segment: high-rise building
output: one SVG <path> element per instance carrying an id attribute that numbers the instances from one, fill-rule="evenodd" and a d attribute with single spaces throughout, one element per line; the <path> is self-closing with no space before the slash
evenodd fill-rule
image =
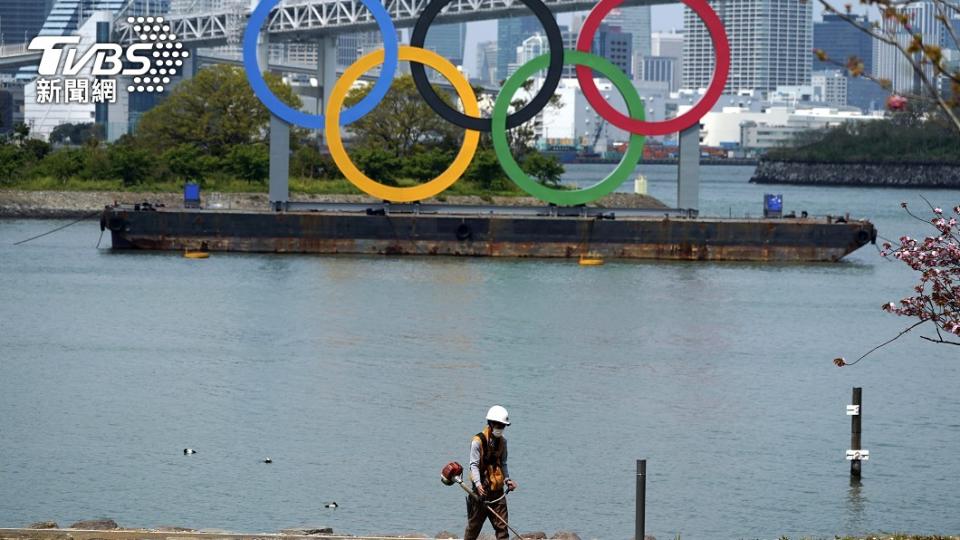
<path id="1" fill-rule="evenodd" d="M 478 43 L 477 48 L 477 56 L 476 65 L 477 73 L 473 76 L 482 83 L 493 84 L 497 82 L 497 54 L 498 46 L 496 41 L 487 41 Z"/>
<path id="2" fill-rule="evenodd" d="M 464 62 L 464 55 L 466 32 L 466 23 L 456 23 L 431 26 L 427 34 L 424 47 L 435 52 L 451 61 L 455 65 L 462 65 Z"/>
<path id="3" fill-rule="evenodd" d="M 547 37 L 538 32 L 523 41 L 516 51 L 516 64 L 521 65 L 525 64 L 549 51 Z"/>
<path id="4" fill-rule="evenodd" d="M 632 77 L 634 52 L 633 51 L 633 34 L 623 31 L 621 27 L 601 24 L 595 39 L 594 49 L 601 56 L 611 62 L 630 77 Z"/>
<path id="5" fill-rule="evenodd" d="M 956 45 L 951 38 L 946 23 L 939 19 L 937 4 L 929 0 L 919 0 L 900 8 L 910 18 L 910 31 L 905 30 L 896 20 L 888 19 L 883 20 L 884 30 L 904 47 L 908 47 L 914 35 L 920 34 L 924 44 L 935 44 L 946 49 L 955 49 Z M 878 43 L 873 53 L 873 61 L 875 76 L 889 80 L 893 91 L 900 92 L 923 93 L 924 89 L 919 74 L 914 70 L 911 62 L 892 44 Z M 927 64 L 924 71 L 928 78 L 936 79 L 931 65 Z M 955 16 L 951 20 L 953 28 L 960 28 L 960 24 Z M 919 62 L 922 53 L 917 52 L 913 63 Z"/>
<path id="6" fill-rule="evenodd" d="M 75 32 L 88 16 L 94 12 L 103 11 L 116 12 L 124 7 L 124 0 L 55 0 L 53 5 L 38 35 L 49 36 L 61 36 Z"/>
<path id="7" fill-rule="evenodd" d="M 730 93 L 746 90 L 770 91 L 778 86 L 803 85 L 810 83 L 812 57 L 812 3 L 795 0 L 711 0 L 710 4 L 724 23 L 728 37 L 731 51 L 731 64 L 726 90 Z M 707 87 L 712 79 L 715 62 L 713 45 L 707 28 L 691 8 L 684 8 L 684 43 L 683 88 L 695 89 Z"/>
<path id="8" fill-rule="evenodd" d="M 612 63 L 630 77 L 634 72 L 633 34 L 624 31 L 621 27 L 606 23 L 602 23 L 595 34 L 591 48 L 592 53 L 603 57 Z M 564 39 L 564 48 L 575 49 L 580 30 L 583 26 L 585 16 L 575 15 L 572 20 L 571 31 L 561 26 Z M 565 66 L 564 76 L 575 77 L 575 66 Z M 597 71 L 595 77 L 603 77 Z"/>
<path id="9" fill-rule="evenodd" d="M 641 60 L 638 64 L 639 69 L 637 75 L 637 80 L 652 82 L 666 82 L 668 91 L 676 91 L 679 87 L 680 81 L 676 77 L 676 66 L 678 59 L 670 57 L 658 56 L 643 56 L 638 58 Z"/>
<path id="10" fill-rule="evenodd" d="M 37 35 L 53 5 L 53 0 L 4 0 L 0 5 L 0 46 L 5 44 L 26 43 Z"/>
<path id="11" fill-rule="evenodd" d="M 538 20 L 532 16 L 512 17 L 498 20 L 497 25 L 497 48 L 496 79 L 501 80 L 507 78 L 510 64 L 516 62 L 516 50 L 524 40 L 537 32 L 543 32 Z"/>
<path id="12" fill-rule="evenodd" d="M 670 86 L 670 91 L 675 91 L 680 87 L 682 79 L 683 53 L 683 34 L 676 32 L 654 32 L 651 36 L 651 56 L 655 57 L 668 58 L 673 59 L 673 65 L 674 73 L 672 77 L 673 82 Z M 640 74 L 639 69 L 634 72 Z"/>
<path id="13" fill-rule="evenodd" d="M 626 8 L 618 8 L 611 11 L 604 19 L 607 24 L 619 27 L 622 32 L 631 34 L 632 38 L 631 48 L 632 54 L 636 59 L 651 55 L 651 6 L 637 6 Z M 636 64 L 633 57 L 630 62 L 631 68 Z"/>
<path id="14" fill-rule="evenodd" d="M 99 12 L 115 13 L 124 7 L 125 0 L 53 0 L 52 5 L 37 35 L 44 36 L 62 36 L 71 35 L 76 32 L 83 23 L 93 14 Z M 17 80 L 28 81 L 34 79 L 37 73 L 37 66 L 28 66 L 20 69 L 17 74 Z M 147 0 L 137 0 L 137 4 Z"/>
<path id="15" fill-rule="evenodd" d="M 822 22 L 814 23 L 814 48 L 822 50 L 830 60 L 845 65 L 852 56 L 858 58 L 863 64 L 865 74 L 875 75 L 874 51 L 877 41 L 836 14 L 824 14 Z M 888 92 L 875 82 L 863 77 L 852 77 L 847 74 L 847 92 L 846 103 L 867 110 L 874 110 L 882 107 Z M 838 65 L 813 58 L 813 67 L 814 71 L 838 69 Z M 864 16 L 853 16 L 857 24 L 869 24 Z"/>
<path id="16" fill-rule="evenodd" d="M 842 70 L 826 70 L 813 72 L 812 77 L 812 85 L 816 94 L 819 94 L 821 101 L 832 106 L 839 107 L 847 106 L 848 100 L 848 81 Z"/>

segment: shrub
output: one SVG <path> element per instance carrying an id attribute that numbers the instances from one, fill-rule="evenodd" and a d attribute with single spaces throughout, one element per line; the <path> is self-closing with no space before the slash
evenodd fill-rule
<path id="1" fill-rule="evenodd" d="M 381 183 L 388 185 L 397 185 L 397 180 L 400 172 L 400 160 L 387 151 L 376 147 L 370 148 L 363 148 L 355 152 L 354 160 L 358 168 L 362 171 L 369 177 Z"/>
<path id="2" fill-rule="evenodd" d="M 527 154 L 522 163 L 522 169 L 529 175 L 533 177 L 541 184 L 554 187 L 559 186 L 564 168 L 554 156 L 546 156 L 538 152 L 534 151 Z"/>
<path id="3" fill-rule="evenodd" d="M 453 158 L 450 152 L 437 148 L 430 149 L 415 153 L 406 159 L 403 166 L 403 176 L 415 179 L 420 182 L 426 182 L 436 177 L 448 168 Z"/>
<path id="4" fill-rule="evenodd" d="M 473 182 L 480 188 L 485 190 L 502 191 L 510 189 L 510 181 L 506 176 L 501 167 L 498 159 L 492 149 L 484 149 L 478 151 L 465 175 L 467 179 Z"/>
<path id="5" fill-rule="evenodd" d="M 113 177 L 121 179 L 125 186 L 131 186 L 147 182 L 157 177 L 157 160 L 151 152 L 138 147 L 131 137 L 124 137 L 109 148 L 108 154 L 110 166 L 110 172 Z"/>
<path id="6" fill-rule="evenodd" d="M 226 168 L 238 178 L 251 182 L 264 182 L 269 176 L 269 152 L 265 145 L 258 144 L 232 146 L 226 157 Z"/>
<path id="7" fill-rule="evenodd" d="M 64 148 L 48 154 L 43 160 L 41 164 L 41 171 L 61 182 L 65 183 L 70 179 L 74 177 L 79 176 L 84 166 L 85 158 L 85 153 L 83 150 L 68 148 Z"/>

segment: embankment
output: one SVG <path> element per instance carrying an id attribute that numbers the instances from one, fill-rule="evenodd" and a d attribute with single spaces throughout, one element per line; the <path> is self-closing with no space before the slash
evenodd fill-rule
<path id="1" fill-rule="evenodd" d="M 888 163 L 829 163 L 761 160 L 750 180 L 751 183 L 838 186 L 929 188 L 960 189 L 960 164 Z"/>
<path id="2" fill-rule="evenodd" d="M 98 519 L 79 523 L 66 529 L 56 528 L 55 522 L 43 522 L 32 524 L 29 528 L 15 529 L 0 528 L 0 540 L 353 540 L 456 539 L 462 536 L 444 530 L 434 535 L 419 533 L 384 534 L 355 536 L 350 534 L 335 532 L 329 527 L 314 527 L 285 529 L 277 533 L 238 533 L 216 530 L 196 530 L 179 527 L 162 527 L 150 529 L 134 529 L 120 528 L 111 520 Z M 522 533 L 521 540 L 581 540 L 577 534 L 569 531 L 559 531 L 548 537 L 545 532 Z M 480 535 L 479 540 L 494 540 L 492 533 L 486 532 Z M 86 528 L 82 526 L 88 523 L 97 528 Z M 646 540 L 655 540 L 650 536 L 646 536 Z M 102 526 L 103 522 L 111 525 Z"/>
<path id="3" fill-rule="evenodd" d="M 182 194 L 176 193 L 26 191 L 20 190 L 0 190 L 0 218 L 71 218 L 75 219 L 94 214 L 113 202 L 139 203 L 145 201 L 170 207 L 181 207 L 183 201 Z M 202 205 L 237 210 L 266 210 L 270 204 L 266 193 L 203 193 Z M 543 202 L 531 197 L 511 197 L 447 196 L 441 200 L 433 199 L 423 202 L 474 205 L 493 204 L 507 206 L 544 206 Z M 590 205 L 608 208 L 667 208 L 662 202 L 650 196 L 627 193 L 613 193 Z M 295 201 L 312 202 L 338 202 L 351 203 L 378 202 L 371 198 L 360 195 L 304 195 L 292 194 L 291 199 Z"/>

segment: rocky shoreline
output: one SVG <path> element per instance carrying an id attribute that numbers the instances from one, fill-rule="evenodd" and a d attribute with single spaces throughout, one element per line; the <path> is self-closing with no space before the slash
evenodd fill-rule
<path id="1" fill-rule="evenodd" d="M 88 216 L 92 219 L 105 206 L 116 202 L 137 203 L 145 201 L 174 208 L 181 207 L 183 202 L 182 193 L 80 192 L 0 190 L 0 218 L 18 218 L 77 219 Z M 264 193 L 203 193 L 202 206 L 236 210 L 265 210 L 269 206 L 268 195 Z M 431 199 L 424 202 L 468 205 L 541 206 L 546 204 L 531 197 L 508 197 L 448 196 L 441 199 Z M 613 193 L 597 201 L 592 206 L 611 208 L 668 208 L 662 202 L 650 196 L 627 193 Z M 377 203 L 370 197 L 359 195 L 304 195 L 292 194 L 293 201 L 314 202 Z"/>
<path id="2" fill-rule="evenodd" d="M 22 528 L 0 528 L 0 540 L 352 540 L 457 539 L 461 537 L 445 530 L 433 536 L 417 533 L 370 535 L 359 536 L 335 532 L 330 527 L 302 527 L 283 529 L 276 533 L 240 533 L 206 529 L 196 530 L 188 528 L 168 526 L 152 528 L 121 528 L 112 519 L 96 519 L 77 522 L 66 528 L 59 528 L 55 522 L 47 521 L 34 523 Z M 834 535 L 833 539 L 854 540 L 960 540 L 960 535 L 937 535 L 933 536 L 884 533 L 864 536 L 850 536 Z M 559 531 L 550 536 L 543 532 L 525 532 L 512 540 L 581 540 L 578 534 L 567 531 Z M 490 532 L 480 534 L 478 540 L 496 540 Z M 646 535 L 643 540 L 656 540 L 654 536 Z M 790 540 L 785 536 L 780 536 L 781 540 Z M 813 537 L 803 536 L 808 539 Z"/>
<path id="3" fill-rule="evenodd" d="M 884 187 L 960 189 L 960 165 L 909 163 L 825 163 L 761 160 L 749 182 L 760 184 L 781 184 L 804 185 Z"/>
<path id="4" fill-rule="evenodd" d="M 446 531 L 442 531 L 432 536 L 416 532 L 395 534 L 355 535 L 339 532 L 335 533 L 332 528 L 319 526 L 287 528 L 275 533 L 238 533 L 226 531 L 205 529 L 197 530 L 183 527 L 167 526 L 152 528 L 122 528 L 112 519 L 103 518 L 76 522 L 66 528 L 59 528 L 57 523 L 50 521 L 35 522 L 23 528 L 0 528 L 0 540 L 371 540 L 424 539 L 458 539 L 462 536 Z M 581 540 L 577 534 L 569 531 L 559 531 L 550 536 L 541 531 L 521 533 L 520 540 Z M 492 533 L 483 533 L 477 540 L 496 540 Z M 644 540 L 656 540 L 651 535 Z"/>

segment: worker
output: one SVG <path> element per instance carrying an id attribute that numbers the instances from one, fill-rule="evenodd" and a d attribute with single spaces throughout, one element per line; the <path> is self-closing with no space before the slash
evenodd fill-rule
<path id="1" fill-rule="evenodd" d="M 476 497 L 467 497 L 467 522 L 464 540 L 476 540 L 485 522 L 488 518 L 494 528 L 497 540 L 509 540 L 509 534 L 507 525 L 508 511 L 505 496 L 507 491 L 515 490 L 519 486 L 509 476 L 507 465 L 507 442 L 503 435 L 504 429 L 510 425 L 508 413 L 504 407 L 497 405 L 490 408 L 486 416 L 487 424 L 485 429 L 472 438 L 470 453 L 470 477 Z M 495 516 L 488 510 L 493 510 L 502 520 Z"/>

